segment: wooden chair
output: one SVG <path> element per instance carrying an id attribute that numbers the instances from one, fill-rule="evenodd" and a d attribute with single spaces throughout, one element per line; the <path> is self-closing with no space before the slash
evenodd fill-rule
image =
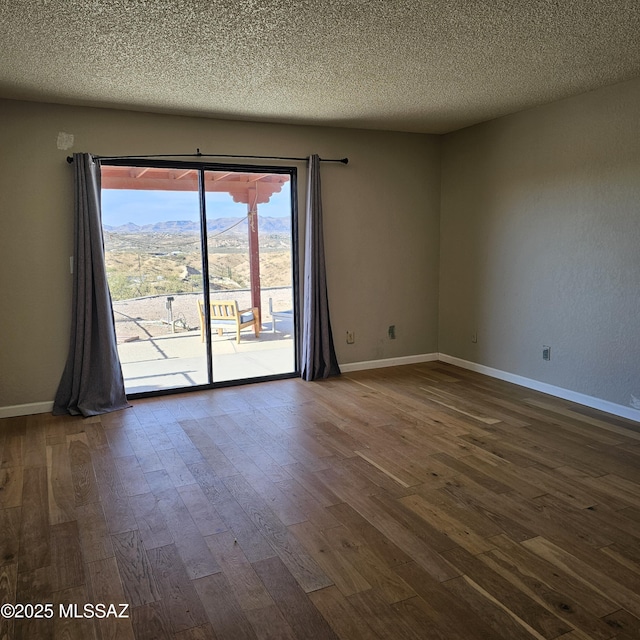
<path id="1" fill-rule="evenodd" d="M 221 337 L 225 328 L 235 328 L 236 332 L 236 342 L 240 343 L 240 333 L 243 328 L 253 326 L 256 338 L 259 338 L 261 325 L 259 311 L 257 307 L 239 311 L 237 301 L 233 300 L 210 300 L 210 319 L 212 328 L 216 328 Z M 200 321 L 201 341 L 204 341 L 205 331 L 205 324 L 204 301 L 198 299 L 198 308 Z"/>

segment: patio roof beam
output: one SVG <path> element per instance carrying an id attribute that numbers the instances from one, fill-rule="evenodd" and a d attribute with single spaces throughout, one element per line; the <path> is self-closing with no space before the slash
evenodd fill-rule
<path id="1" fill-rule="evenodd" d="M 102 165 L 102 188 L 107 189 L 145 190 L 156 191 L 198 191 L 198 169 L 192 169 L 181 171 L 169 170 L 162 168 L 145 167 L 139 172 L 132 172 L 128 167 L 109 165 Z M 249 173 L 206 171 L 205 176 L 205 191 L 211 192 L 229 193 L 235 202 L 249 204 L 263 204 L 268 202 L 273 194 L 281 191 L 284 183 L 288 182 L 288 176 L 283 174 Z M 257 200 L 251 186 L 260 184 Z"/>

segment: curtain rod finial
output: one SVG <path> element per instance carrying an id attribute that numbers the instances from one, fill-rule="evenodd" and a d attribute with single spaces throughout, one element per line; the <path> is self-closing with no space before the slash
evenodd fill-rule
<path id="1" fill-rule="evenodd" d="M 346 156 L 345 158 L 344 158 L 339 161 L 345 164 L 345 165 L 348 164 L 349 160 Z"/>
<path id="2" fill-rule="evenodd" d="M 72 156 L 67 156 L 66 161 L 68 162 L 66 163 L 72 164 L 74 161 Z"/>

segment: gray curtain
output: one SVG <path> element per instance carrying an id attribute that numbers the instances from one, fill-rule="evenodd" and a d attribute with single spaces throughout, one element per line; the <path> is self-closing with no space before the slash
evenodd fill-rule
<path id="1" fill-rule="evenodd" d="M 74 154 L 74 206 L 75 220 L 72 319 L 69 353 L 54 403 L 53 415 L 66 414 L 92 416 L 128 407 L 121 366 L 117 350 L 114 320 L 110 294 L 107 282 L 101 220 L 100 169 L 90 154 Z"/>
<path id="2" fill-rule="evenodd" d="M 327 291 L 324 250 L 320 173 L 320 160 L 318 154 L 309 157 L 308 175 L 304 278 L 303 301 L 303 311 L 304 321 L 301 350 L 301 377 L 309 381 L 341 374 L 335 352 L 331 328 Z"/>

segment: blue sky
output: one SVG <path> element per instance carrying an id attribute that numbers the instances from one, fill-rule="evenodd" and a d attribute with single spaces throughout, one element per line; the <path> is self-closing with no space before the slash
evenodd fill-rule
<path id="1" fill-rule="evenodd" d="M 198 200 L 198 192 L 155 191 L 102 189 L 102 215 L 104 224 L 116 226 L 130 222 L 140 225 L 156 222 L 190 220 L 194 221 L 199 219 Z M 247 214 L 247 204 L 234 203 L 232 197 L 225 193 L 206 193 L 207 218 L 232 217 L 241 217 Z M 268 203 L 259 205 L 258 210 L 260 216 L 271 217 L 286 217 L 290 215 L 290 185 L 285 182 L 281 192 L 273 195 Z"/>

